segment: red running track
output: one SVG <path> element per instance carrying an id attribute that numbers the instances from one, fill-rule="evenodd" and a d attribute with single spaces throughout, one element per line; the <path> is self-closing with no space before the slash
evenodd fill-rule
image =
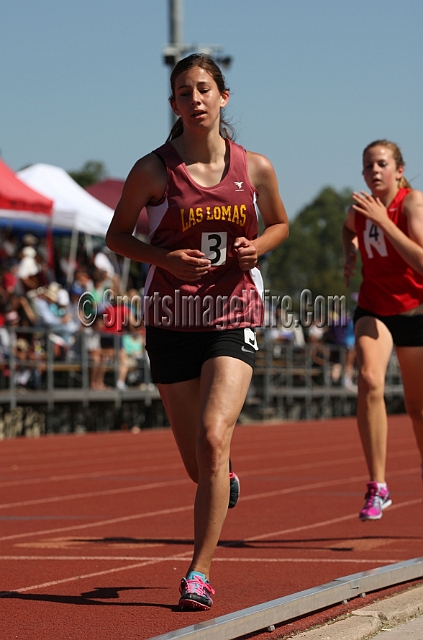
<path id="1" fill-rule="evenodd" d="M 340 577 L 422 555 L 423 509 L 419 459 L 408 417 L 392 416 L 389 420 L 388 480 L 394 502 L 380 522 L 361 523 L 357 516 L 362 505 L 367 475 L 354 419 L 237 426 L 230 457 L 241 480 L 241 498 L 236 508 L 229 511 L 212 569 L 211 581 L 216 591 L 214 608 L 208 612 L 179 612 L 177 606 L 179 582 L 188 565 L 192 548 L 192 509 L 195 488 L 183 470 L 170 430 L 116 432 L 0 441 L 0 576 L 1 640 L 17 639 L 142 640 L 315 586 Z"/>

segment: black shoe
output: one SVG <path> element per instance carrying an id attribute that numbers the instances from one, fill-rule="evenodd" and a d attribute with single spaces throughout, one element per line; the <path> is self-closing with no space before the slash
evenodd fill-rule
<path id="1" fill-rule="evenodd" d="M 238 501 L 240 493 L 240 483 L 239 479 L 235 473 L 233 473 L 231 460 L 229 460 L 229 468 L 230 488 L 230 492 L 228 508 L 230 509 L 235 507 Z"/>

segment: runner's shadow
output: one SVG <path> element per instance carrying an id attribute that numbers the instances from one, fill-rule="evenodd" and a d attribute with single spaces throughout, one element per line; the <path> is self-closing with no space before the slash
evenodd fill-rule
<path id="1" fill-rule="evenodd" d="M 97 544 L 120 545 L 141 545 L 145 544 L 158 545 L 188 545 L 192 546 L 194 542 L 192 538 L 143 538 L 121 537 L 104 537 L 99 539 L 91 538 L 73 538 L 68 541 L 71 542 L 78 543 Z"/>
<path id="2" fill-rule="evenodd" d="M 272 548 L 279 549 L 310 549 L 340 552 L 354 551 L 354 541 L 358 545 L 365 540 L 383 541 L 393 542 L 405 540 L 421 540 L 423 536 L 389 536 L 367 535 L 369 536 L 330 538 L 279 539 L 273 539 L 254 541 L 255 540 L 224 541 L 220 541 L 218 546 L 235 548 L 256 549 L 263 548 L 267 549 Z M 353 543 L 345 546 L 331 546 L 343 542 Z M 315 546 L 310 546 L 313 542 Z"/>
<path id="3" fill-rule="evenodd" d="M 256 541 L 252 540 L 220 540 L 217 547 L 246 548 L 244 549 L 273 548 L 294 549 L 305 548 L 299 545 L 317 543 L 317 546 L 308 546 L 309 549 L 319 549 L 339 551 L 353 551 L 354 547 L 349 545 L 342 548 L 338 547 L 331 549 L 330 544 L 335 544 L 346 541 L 350 542 L 357 541 L 358 543 L 364 540 L 388 540 L 393 542 L 399 540 L 420 540 L 422 536 L 388 536 L 366 535 L 368 536 L 329 538 L 279 539 L 272 539 Z M 193 539 L 185 538 L 141 538 L 119 537 L 103 537 L 105 538 L 92 539 L 76 538 L 71 541 L 81 543 L 116 545 L 186 545 L 191 547 L 194 543 Z"/>
<path id="4" fill-rule="evenodd" d="M 49 594 L 34 594 L 15 592 L 0 592 L 0 599 L 15 599 L 27 601 L 49 602 L 72 605 L 95 606 L 141 607 L 152 607 L 170 610 L 176 612 L 180 610 L 178 605 L 168 605 L 160 603 L 146 602 L 105 602 L 102 600 L 119 598 L 119 592 L 132 590 L 137 591 L 146 590 L 148 587 L 104 587 L 102 588 L 97 588 L 92 591 L 82 593 L 79 595 L 72 596 Z M 164 587 L 149 587 L 148 589 L 164 589 Z"/>

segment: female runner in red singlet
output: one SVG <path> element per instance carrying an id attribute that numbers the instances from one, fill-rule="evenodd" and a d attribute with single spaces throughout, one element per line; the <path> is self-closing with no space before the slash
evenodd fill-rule
<path id="1" fill-rule="evenodd" d="M 354 319 L 357 359 L 359 371 L 357 407 L 357 418 L 360 436 L 370 476 L 364 506 L 359 515 L 361 521 L 381 519 L 383 510 L 392 503 L 385 476 L 388 425 L 384 398 L 385 376 L 392 349 L 395 345 L 402 376 L 406 411 L 411 418 L 418 447 L 423 461 L 423 193 L 412 189 L 403 174 L 405 165 L 399 146 L 387 140 L 376 140 L 366 147 L 363 153 L 363 175 L 371 194 L 364 192 L 352 194 L 354 201 L 343 228 L 343 243 L 345 258 L 344 273 L 347 285 L 355 267 L 357 242 L 362 260 L 362 282 Z"/>
<path id="2" fill-rule="evenodd" d="M 210 565 L 228 509 L 236 503 L 239 491 L 239 480 L 231 470 L 229 457 L 231 437 L 249 387 L 256 348 L 255 327 L 262 323 L 263 310 L 257 265 L 258 258 L 278 246 L 288 236 L 288 221 L 273 167 L 266 157 L 245 150 L 230 139 L 221 112 L 229 101 L 229 92 L 219 68 L 208 55 L 194 54 L 178 62 L 171 75 L 171 107 L 178 118 L 166 144 L 140 159 L 131 170 L 107 234 L 106 244 L 117 253 L 151 265 L 145 289 L 146 348 L 149 354 L 153 381 L 157 385 L 188 475 L 198 484 L 194 508 L 194 554 L 188 570 L 180 585 L 180 607 L 194 609 L 210 609 L 214 592 L 209 581 Z M 133 233 L 140 211 L 146 205 L 150 226 L 149 243 L 141 242 Z M 264 230 L 259 237 L 256 205 L 263 219 Z"/>

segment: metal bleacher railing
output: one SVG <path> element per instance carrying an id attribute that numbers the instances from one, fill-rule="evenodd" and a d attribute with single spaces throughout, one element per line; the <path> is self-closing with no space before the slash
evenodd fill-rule
<path id="1" fill-rule="evenodd" d="M 3 329 L 2 342 L 0 349 L 0 403 L 7 403 L 14 407 L 22 399 L 31 398 L 33 402 L 46 402 L 51 405 L 57 402 L 99 399 L 106 393 L 109 399 L 111 392 L 120 394 L 136 390 L 150 395 L 157 395 L 157 390 L 151 383 L 150 372 L 147 357 L 131 358 L 122 364 L 121 353 L 121 337 L 117 334 L 108 334 L 86 330 L 74 333 L 69 344 L 60 336 L 46 329 L 23 327 L 16 329 Z M 92 337 L 97 336 L 107 337 L 113 341 L 108 349 L 92 349 Z M 104 389 L 92 389 L 93 369 L 99 366 L 105 383 Z M 126 366 L 128 385 L 123 389 L 116 388 L 121 366 Z"/>
<path id="2" fill-rule="evenodd" d="M 121 337 L 113 333 L 113 346 L 103 353 L 101 363 L 104 388 L 92 388 L 93 372 L 98 363 L 95 359 L 92 344 L 93 331 L 82 330 L 73 336 L 72 344 L 67 346 L 51 331 L 31 328 L 3 329 L 0 351 L 0 411 L 4 412 L 22 405 L 45 406 L 50 412 L 63 403 L 78 403 L 87 408 L 93 403 L 112 403 L 117 408 L 127 401 L 143 402 L 145 407 L 160 402 L 158 390 L 151 382 L 149 363 L 146 355 L 127 364 L 125 385 L 117 385 L 121 372 Z M 240 421 L 276 419 L 320 419 L 354 414 L 357 394 L 355 366 L 347 386 L 345 380 L 348 352 L 346 348 L 325 343 L 309 344 L 299 347 L 291 342 L 275 343 L 269 333 L 265 330 L 258 335 L 259 349 L 252 381 Z M 389 413 L 401 411 L 403 399 L 400 371 L 395 353 L 391 357 L 387 371 L 385 396 Z M 20 350 L 24 342 L 32 344 L 30 350 Z"/>
<path id="3" fill-rule="evenodd" d="M 262 331 L 258 340 L 260 349 L 257 354 L 255 370 L 247 402 L 258 405 L 262 418 L 303 419 L 315 419 L 354 414 L 357 394 L 357 369 L 354 363 L 350 371 L 347 367 L 349 352 L 347 347 L 324 343 L 307 343 L 300 348 L 292 342 L 276 343 L 272 341 L 270 332 Z M 403 398 L 400 370 L 395 352 L 393 352 L 387 369 L 385 395 L 389 411 L 401 406 Z"/>

